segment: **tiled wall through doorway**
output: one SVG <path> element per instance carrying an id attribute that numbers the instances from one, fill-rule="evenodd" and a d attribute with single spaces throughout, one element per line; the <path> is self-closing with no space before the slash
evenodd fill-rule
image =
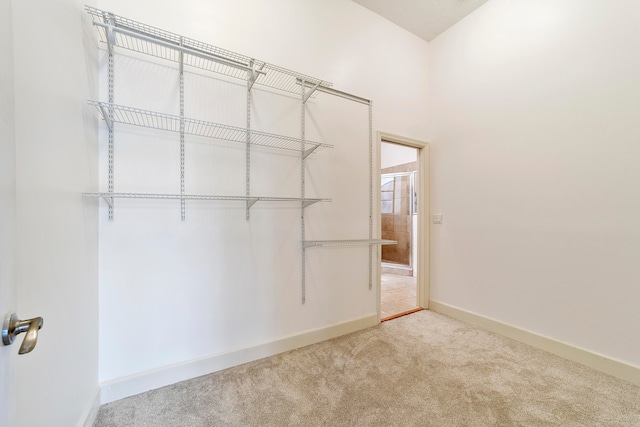
<path id="1" fill-rule="evenodd" d="M 396 245 L 383 245 L 381 250 L 382 262 L 392 263 L 407 266 L 410 272 L 412 264 L 412 225 L 414 209 L 412 208 L 414 187 L 413 183 L 414 175 L 418 162 L 412 162 L 382 169 L 381 174 L 381 238 L 398 241 Z"/>

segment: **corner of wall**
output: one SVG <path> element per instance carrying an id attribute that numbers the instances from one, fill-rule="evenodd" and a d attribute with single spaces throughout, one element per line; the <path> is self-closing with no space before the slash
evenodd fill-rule
<path id="1" fill-rule="evenodd" d="M 228 368 L 285 352 L 351 333 L 379 324 L 377 313 L 356 319 L 331 325 L 321 328 L 310 330 L 297 334 L 253 346 L 191 360 L 182 363 L 151 370 L 138 374 L 106 382 L 101 385 L 101 403 L 104 404 L 172 384 L 205 375 Z"/>
<path id="2" fill-rule="evenodd" d="M 640 385 L 640 367 L 636 366 L 565 343 L 533 332 L 500 322 L 496 320 L 440 302 L 430 299 L 429 304 L 430 310 L 496 333 L 558 356 L 586 366 L 631 383 Z"/>

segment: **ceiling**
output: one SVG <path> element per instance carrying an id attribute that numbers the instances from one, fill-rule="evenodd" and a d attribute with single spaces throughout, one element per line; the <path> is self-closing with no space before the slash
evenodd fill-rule
<path id="1" fill-rule="evenodd" d="M 449 28 L 483 4 L 489 0 L 352 0 L 376 13 L 410 32 L 427 41 L 431 41 L 435 37 Z"/>

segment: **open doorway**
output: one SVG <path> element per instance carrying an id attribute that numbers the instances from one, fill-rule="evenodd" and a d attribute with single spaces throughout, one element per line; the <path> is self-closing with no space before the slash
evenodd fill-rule
<path id="1" fill-rule="evenodd" d="M 380 216 L 381 238 L 398 241 L 396 245 L 383 245 L 380 252 L 380 317 L 383 321 L 426 308 L 426 282 L 424 278 L 429 263 L 423 260 L 427 254 L 425 242 L 426 234 L 423 209 L 428 209 L 427 198 L 426 188 L 428 184 L 426 177 L 426 161 L 428 154 L 426 144 L 387 135 L 380 135 Z"/>

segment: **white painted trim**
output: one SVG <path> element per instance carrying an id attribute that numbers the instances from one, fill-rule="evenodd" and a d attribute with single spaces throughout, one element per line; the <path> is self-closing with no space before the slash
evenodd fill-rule
<path id="1" fill-rule="evenodd" d="M 429 307 L 433 311 L 473 325 L 496 333 L 575 362 L 589 367 L 640 386 L 640 367 L 633 365 L 566 343 L 523 329 L 468 311 L 436 301 L 430 300 Z"/>
<path id="2" fill-rule="evenodd" d="M 135 374 L 130 376 L 118 378 L 101 384 L 101 403 L 103 404 L 169 385 L 270 356 L 330 339 L 377 325 L 380 322 L 376 313 L 360 318 L 304 332 L 261 344 L 232 351 L 208 356 Z"/>
<path id="3" fill-rule="evenodd" d="M 377 218 L 378 225 L 381 226 L 380 197 L 381 146 L 382 140 L 409 147 L 416 148 L 418 153 L 417 164 L 419 184 L 417 182 L 418 198 L 418 217 L 417 221 L 418 229 L 418 244 L 416 261 L 417 273 L 417 307 L 429 309 L 430 271 L 430 177 L 430 147 L 428 143 L 414 139 L 385 132 L 378 131 L 376 140 L 377 146 L 377 166 L 378 176 L 374 204 L 374 214 Z M 381 265 L 381 250 L 379 246 L 377 253 L 377 267 Z M 380 291 L 376 301 L 379 316 L 381 312 Z M 381 286 L 379 273 L 377 283 L 379 290 Z"/>
<path id="4" fill-rule="evenodd" d="M 84 411 L 83 412 L 78 424 L 78 427 L 92 427 L 97 417 L 100 404 L 100 397 L 101 395 L 99 387 L 98 389 L 97 387 L 92 399 L 88 403 Z"/>

